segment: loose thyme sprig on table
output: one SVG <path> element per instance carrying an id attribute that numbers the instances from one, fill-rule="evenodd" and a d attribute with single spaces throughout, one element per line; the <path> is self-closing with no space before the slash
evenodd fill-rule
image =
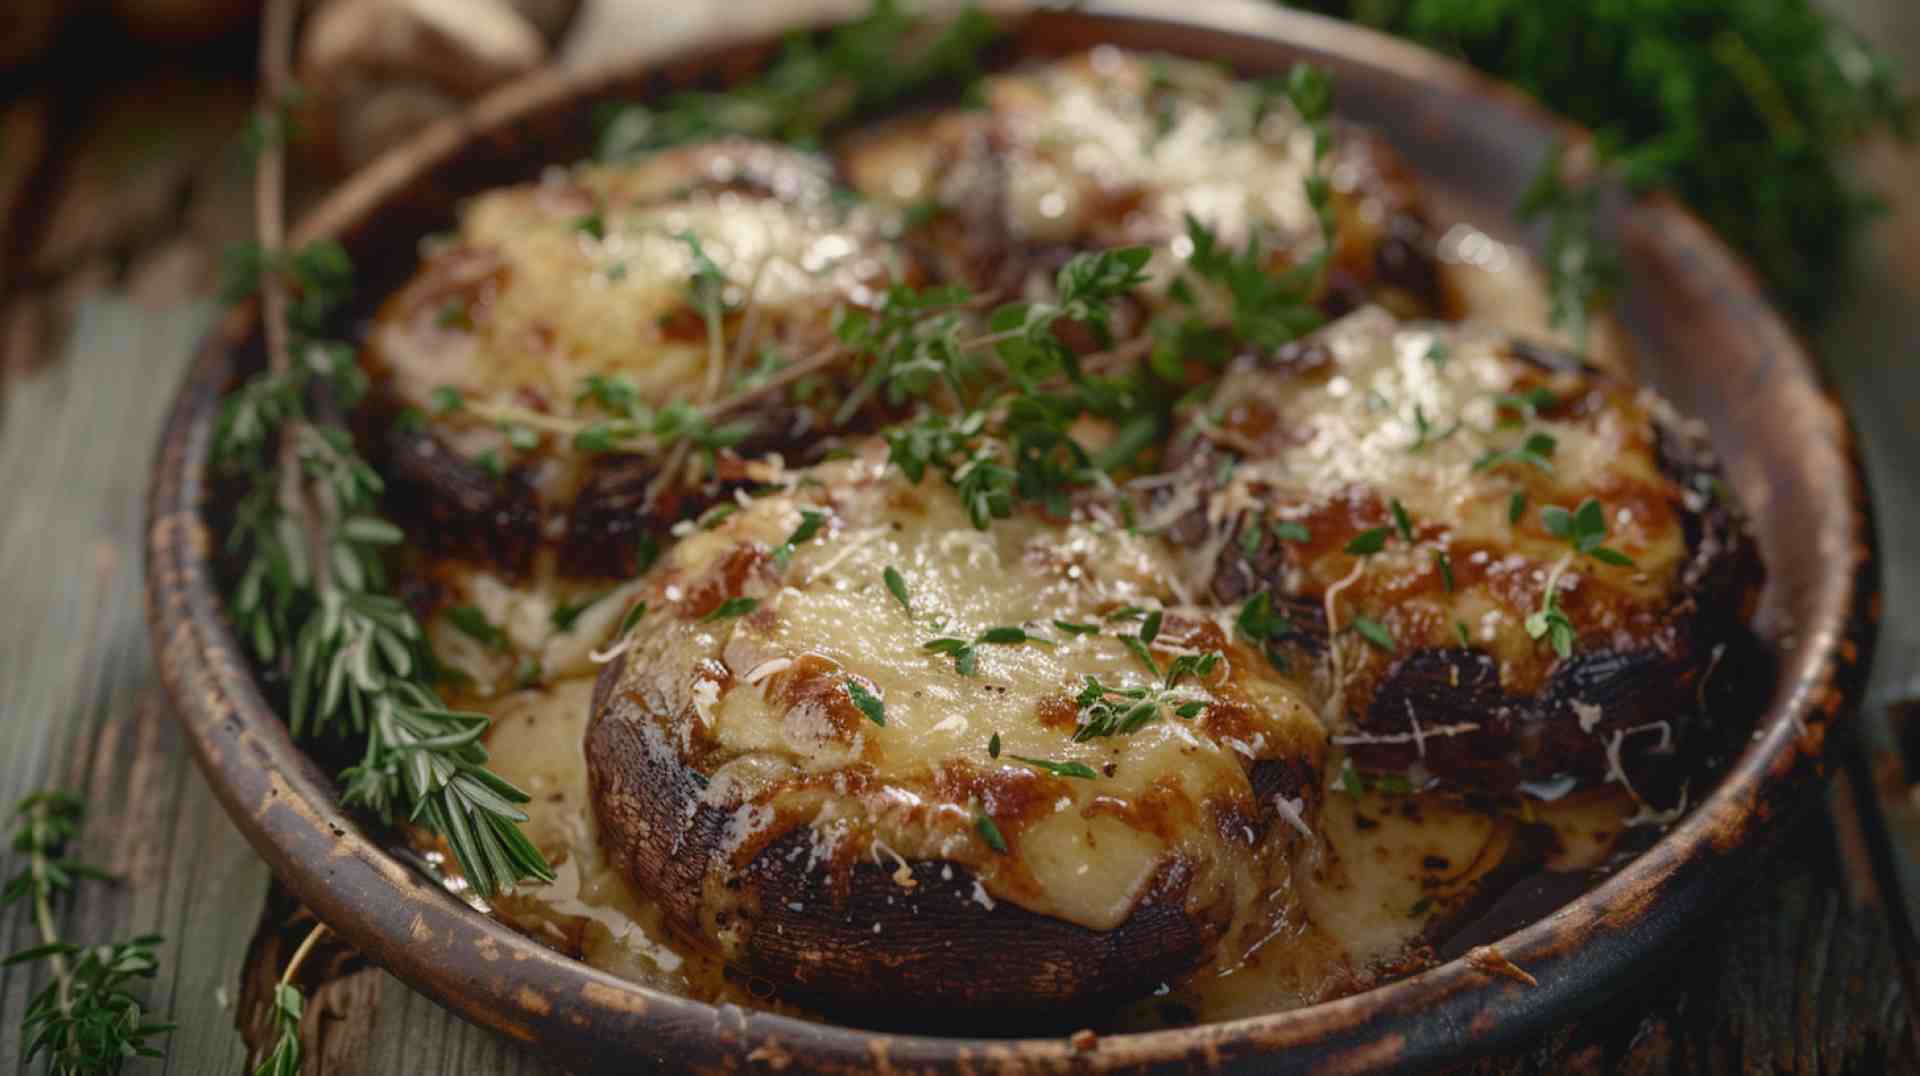
<path id="1" fill-rule="evenodd" d="M 239 566 L 228 595 L 237 630 L 256 658 L 288 684 L 291 727 L 296 734 L 342 733 L 362 742 L 362 758 L 342 773 L 346 803 L 370 809 L 385 820 L 409 819 L 444 838 L 474 892 L 486 898 L 518 880 L 552 880 L 551 868 L 520 829 L 526 795 L 486 768 L 485 716 L 449 710 L 437 695 L 421 628 L 407 608 L 388 593 L 384 555 L 403 535 L 377 512 L 383 481 L 358 453 L 340 417 L 358 402 L 367 384 L 349 345 L 324 338 L 325 327 L 351 290 L 351 267 L 339 245 L 322 241 L 293 252 L 282 247 L 281 146 L 270 141 L 262 146 L 256 193 L 259 244 L 229 256 L 226 293 L 231 300 L 259 293 L 270 362 L 229 396 L 216 419 L 213 447 L 214 464 L 239 490 L 226 553 Z M 270 3 L 262 31 L 263 108 L 272 109 L 285 91 L 292 32 L 291 5 Z"/>
<path id="2" fill-rule="evenodd" d="M 81 945 L 62 939 L 54 919 L 54 904 L 81 879 L 111 880 L 106 870 L 66 857 L 66 847 L 77 834 L 85 813 L 81 799 L 64 792 L 43 792 L 25 798 L 16 807 L 11 848 L 24 864 L 0 892 L 0 907 L 30 900 L 42 944 L 6 956 L 0 967 L 46 960 L 53 979 L 29 1001 L 23 1022 L 22 1069 L 43 1058 L 45 1072 L 58 1076 L 110 1076 L 132 1058 L 164 1056 L 150 1041 L 170 1031 L 175 1025 L 150 1020 L 132 984 L 155 976 L 159 935 L 143 935 L 121 942 Z"/>

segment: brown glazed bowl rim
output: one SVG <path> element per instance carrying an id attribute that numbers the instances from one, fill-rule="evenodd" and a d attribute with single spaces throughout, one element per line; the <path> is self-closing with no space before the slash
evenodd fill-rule
<path id="1" fill-rule="evenodd" d="M 1751 743 L 1714 790 L 1649 851 L 1562 909 L 1499 940 L 1499 952 L 1538 981 L 1533 987 L 1460 959 L 1350 997 L 1291 1011 L 1181 1029 L 1103 1036 L 1091 1045 L 1061 1039 L 962 1039 L 869 1032 L 681 998 L 614 977 L 558 954 L 463 904 L 368 839 L 339 803 L 335 784 L 288 738 L 230 629 L 215 573 L 207 458 L 217 398 L 244 367 L 257 326 L 255 310 L 238 309 L 212 331 L 177 398 L 158 452 L 149 499 L 147 610 L 162 675 L 204 772 L 235 823 L 295 895 L 365 955 L 463 1016 L 585 1069 L 628 1068 L 650 1060 L 694 1070 L 1092 1071 L 1274 1069 L 1348 1072 L 1441 1065 L 1514 1045 L 1601 1002 L 1746 873 L 1783 817 L 1808 798 L 1834 721 L 1858 695 L 1873 634 L 1874 563 L 1869 509 L 1845 416 L 1823 391 L 1814 364 L 1744 264 L 1683 207 L 1657 194 L 1608 211 L 1636 274 L 1621 301 L 1625 319 L 1681 296 L 1688 325 L 1662 327 L 1685 345 L 1702 339 L 1742 355 L 1750 382 L 1716 433 L 1754 441 L 1762 472 L 1731 474 L 1743 496 L 1792 498 L 1791 563 L 1768 563 L 1794 612 L 1773 695 Z M 1400 132 L 1415 140 L 1440 123 L 1421 108 L 1473 108 L 1488 129 L 1537 154 L 1556 141 L 1584 137 L 1521 94 L 1429 52 L 1365 30 L 1271 5 L 1131 0 L 1072 11 L 1031 11 L 1011 20 L 1017 53 L 1099 40 L 1206 56 L 1245 68 L 1275 70 L 1301 55 L 1329 65 L 1383 115 L 1408 113 Z M 642 52 L 596 68 L 545 72 L 494 94 L 360 171 L 305 220 L 294 241 L 342 234 L 458 156 L 510 140 L 523 122 L 628 92 L 764 60 L 768 35 L 710 40 L 667 56 Z M 803 0 L 780 15 L 784 28 L 822 26 L 848 11 L 847 0 Z"/>

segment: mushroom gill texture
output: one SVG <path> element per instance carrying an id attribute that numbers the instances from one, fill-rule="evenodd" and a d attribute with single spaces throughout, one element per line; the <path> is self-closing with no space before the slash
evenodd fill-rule
<path id="1" fill-rule="evenodd" d="M 886 468 L 871 446 L 860 457 L 819 466 L 680 541 L 643 580 L 646 613 L 599 679 L 585 745 L 593 808 L 611 861 L 685 933 L 798 996 L 912 1007 L 1038 1008 L 1138 992 L 1193 968 L 1283 877 L 1319 806 L 1325 737 L 1307 696 L 1211 616 L 1180 603 L 1167 547 L 1114 528 L 1021 516 L 976 531 L 956 493 L 937 478 L 916 485 Z"/>

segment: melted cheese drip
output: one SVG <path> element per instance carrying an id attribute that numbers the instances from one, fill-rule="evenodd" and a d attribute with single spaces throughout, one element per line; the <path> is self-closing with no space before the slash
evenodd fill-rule
<path id="1" fill-rule="evenodd" d="M 1467 808 L 1444 795 L 1352 797 L 1331 787 L 1315 825 L 1323 846 L 1291 871 L 1278 873 L 1213 961 L 1174 985 L 1115 1013 L 1113 1030 L 1138 1029 L 1168 1022 L 1161 1009 L 1171 1003 L 1184 1010 L 1175 1022 L 1224 1020 L 1293 1008 L 1357 990 L 1409 963 L 1409 948 L 1493 867 L 1511 835 L 1514 819 Z M 687 997 L 806 1015 L 787 1003 L 754 993 L 725 974 L 718 958 L 672 934 L 655 904 L 636 894 L 603 857 L 586 797 L 587 777 L 580 746 L 589 715 L 592 678 L 577 678 L 487 699 L 462 699 L 456 704 L 485 712 L 495 721 L 487 737 L 492 769 L 531 794 L 525 831 L 557 869 L 554 885 L 520 888 L 495 900 L 496 909 L 520 929 L 615 975 Z M 1560 844 L 1545 865 L 1555 871 L 1589 870 L 1605 861 L 1633 806 L 1625 795 L 1611 789 L 1528 806 L 1530 815 L 1553 830 Z"/>
<path id="2" fill-rule="evenodd" d="M 726 760 L 713 774 L 708 795 L 758 804 L 737 832 L 743 846 L 754 837 L 768 799 L 812 812 L 815 831 L 839 832 L 848 820 L 903 857 L 947 859 L 974 868 L 990 897 L 1101 930 L 1123 922 L 1160 866 L 1178 857 L 1202 872 L 1189 902 L 1212 903 L 1225 890 L 1250 890 L 1256 817 L 1245 769 L 1254 760 L 1297 758 L 1315 767 L 1325 738 L 1300 687 L 1275 678 L 1254 654 L 1236 647 L 1209 679 L 1180 687 L 1178 700 L 1230 708 L 1238 720 L 1160 718 L 1132 734 L 1074 743 L 1074 702 L 1087 676 L 1123 689 L 1157 685 L 1113 634 L 1138 632 L 1137 621 L 1081 638 L 1053 628 L 1053 619 L 1100 624 L 1103 610 L 1166 604 L 1173 564 L 1163 548 L 1116 532 L 1016 519 L 973 530 L 958 499 L 938 479 L 912 487 L 872 462 L 829 468 L 822 496 L 762 496 L 714 528 L 685 538 L 662 563 L 654 606 L 663 616 L 637 637 L 623 689 L 654 701 L 674 733 Z M 700 617 L 715 600 L 705 581 L 741 549 L 776 549 L 816 504 L 831 512 L 831 523 L 772 578 L 750 576 L 741 592 L 762 602 L 752 615 L 712 623 Z M 978 670 L 970 677 L 922 645 L 935 637 L 975 638 L 990 627 L 1023 624 L 1046 643 L 976 644 Z M 877 779 L 877 790 L 858 799 L 782 794 L 781 784 L 793 775 L 834 774 L 854 764 Z M 975 833 L 975 811 L 1003 795 L 1046 802 L 998 820 L 1012 854 L 995 855 Z M 858 676 L 885 707 L 885 727 L 857 718 L 849 728 L 839 695 L 848 676 Z M 1094 780 L 1038 777 L 1012 755 L 1083 764 L 1104 775 Z M 785 677 L 798 661 L 827 671 L 826 691 L 794 692 Z M 903 575 L 913 604 L 911 617 L 886 593 L 881 576 L 890 565 Z M 720 694 L 702 664 L 715 658 L 743 682 Z M 1245 831 L 1224 839 L 1212 818 L 1220 810 L 1242 811 Z M 990 759 L 987 742 L 998 734 L 1003 754 Z M 1178 652 L 1160 644 L 1162 667 Z"/>

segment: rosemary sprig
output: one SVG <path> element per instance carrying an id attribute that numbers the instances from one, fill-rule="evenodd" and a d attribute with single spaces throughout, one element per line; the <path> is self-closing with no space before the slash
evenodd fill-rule
<path id="1" fill-rule="evenodd" d="M 304 1058 L 301 1025 L 304 1013 L 305 998 L 292 983 L 298 971 L 327 929 L 325 923 L 317 923 L 295 951 L 274 988 L 273 1014 L 277 1035 L 274 1047 L 254 1071 L 254 1076 L 299 1076 Z"/>
<path id="2" fill-rule="evenodd" d="M 342 732 L 363 742 L 362 758 L 342 773 L 346 802 L 370 809 L 388 821 L 406 817 L 444 838 L 474 891 L 486 898 L 518 880 L 553 878 L 544 858 L 519 829 L 526 795 L 485 768 L 484 715 L 449 710 L 435 693 L 422 630 L 408 609 L 386 592 L 385 553 L 403 534 L 377 513 L 382 479 L 358 454 L 340 416 L 358 402 L 366 386 L 350 346 L 323 338 L 323 329 L 349 293 L 352 269 L 336 244 L 287 253 L 281 247 L 280 147 L 268 144 L 262 151 L 256 185 L 259 248 L 229 258 L 230 265 L 254 268 L 230 274 L 230 299 L 260 293 L 270 363 L 224 400 L 214 431 L 213 462 L 240 490 L 226 551 L 239 567 L 228 595 L 237 630 L 257 659 L 284 678 L 290 693 L 289 723 L 296 735 Z M 285 83 L 292 31 L 291 5 L 277 0 L 262 23 L 262 71 L 268 100 L 276 100 Z"/>
<path id="3" fill-rule="evenodd" d="M 170 1031 L 175 1025 L 148 1020 L 143 1005 L 130 988 L 137 981 L 155 976 L 159 935 L 143 935 L 121 942 L 81 945 L 62 939 L 52 914 L 56 900 L 82 879 L 111 880 L 106 870 L 66 857 L 66 846 L 77 834 L 85 812 L 81 799 L 64 792 L 43 792 L 25 798 L 16 806 L 11 849 L 25 864 L 0 892 L 0 907 L 30 900 L 42 944 L 7 955 L 0 968 L 46 960 L 53 979 L 29 1001 L 23 1021 L 22 1070 L 43 1057 L 44 1071 L 55 1076 L 105 1076 L 119 1072 L 131 1058 L 164 1056 L 150 1041 Z"/>

